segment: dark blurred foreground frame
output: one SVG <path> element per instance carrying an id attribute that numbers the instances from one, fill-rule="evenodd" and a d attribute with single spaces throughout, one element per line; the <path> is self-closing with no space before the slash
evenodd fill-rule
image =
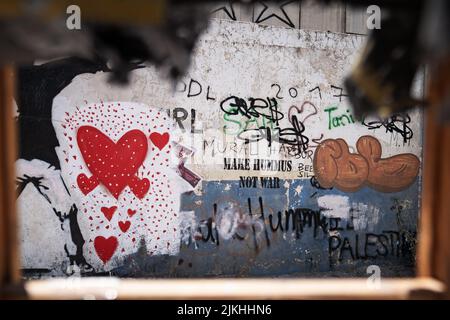
<path id="1" fill-rule="evenodd" d="M 80 278 L 23 281 L 20 274 L 20 267 L 15 204 L 15 174 L 14 165 L 17 149 L 17 138 L 12 109 L 12 102 L 14 90 L 14 67 L 8 66 L 0 69 L 0 298 L 15 299 L 19 298 L 38 299 L 81 299 L 87 297 L 95 297 L 99 299 L 189 299 L 224 298 L 271 299 L 367 299 L 374 298 L 385 299 L 450 298 L 450 207 L 450 126 L 438 121 L 440 115 L 437 108 L 427 108 L 426 112 L 424 176 L 418 248 L 417 278 L 382 280 L 380 289 L 369 288 L 364 279 L 255 279 L 161 280 L 134 280 L 110 278 Z M 428 92 L 427 97 L 430 105 L 441 105 L 447 95 L 450 82 L 450 56 L 429 70 Z"/>

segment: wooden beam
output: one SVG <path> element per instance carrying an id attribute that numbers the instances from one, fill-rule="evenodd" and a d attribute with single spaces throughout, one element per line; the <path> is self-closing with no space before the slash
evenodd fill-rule
<path id="1" fill-rule="evenodd" d="M 15 163 L 17 156 L 17 135 L 13 111 L 14 77 L 13 67 L 0 67 L 0 285 L 1 293 L 5 293 L 6 288 L 11 288 L 20 284 L 20 262 L 19 255 L 17 219 L 15 204 L 16 200 L 15 189 L 16 191 L 15 176 Z"/>
<path id="2" fill-rule="evenodd" d="M 450 299 L 450 189 L 450 125 L 448 121 L 442 120 L 444 101 L 450 102 L 450 56 L 430 68 L 430 74 L 427 98 L 429 105 L 426 110 L 426 115 L 424 167 L 424 172 L 422 208 L 420 223 L 418 255 L 418 276 L 437 278 L 446 285 L 446 297 Z"/>
<path id="3" fill-rule="evenodd" d="M 30 299 L 84 299 L 88 298 L 103 299 L 400 299 L 439 298 L 445 287 L 437 280 L 421 278 L 399 279 L 382 279 L 379 287 L 372 287 L 366 283 L 366 279 L 246 279 L 197 279 L 189 280 L 183 279 L 155 280 L 104 278 L 72 278 L 66 279 L 34 280 L 26 282 L 26 289 Z"/>
<path id="4" fill-rule="evenodd" d="M 160 25 L 165 22 L 167 5 L 167 0 L 129 0 L 125 1 L 121 0 L 78 0 L 74 3 L 70 0 L 50 0 L 41 3 L 39 7 L 33 11 L 33 17 L 39 19 L 44 22 L 59 19 L 64 21 L 70 16 L 66 11 L 69 6 L 76 4 L 80 8 L 82 21 L 101 23 L 111 23 L 135 25 Z M 0 18 L 9 19 L 16 19 L 18 18 L 27 19 L 31 11 L 30 5 L 29 1 L 21 0 L 10 1 L 0 1 Z"/>
<path id="5" fill-rule="evenodd" d="M 435 125 L 436 117 L 433 113 L 435 111 L 428 107 L 424 113 L 424 125 L 423 167 L 422 196 L 421 211 L 419 216 L 417 254 L 417 275 L 425 277 L 433 277 L 433 268 L 432 257 L 434 241 L 434 226 L 433 222 L 436 215 L 435 209 L 436 191 L 439 186 L 438 181 L 439 177 L 437 168 L 439 167 L 438 146 L 438 139 L 440 131 L 439 127 Z M 429 83 L 426 78 L 426 83 Z"/>

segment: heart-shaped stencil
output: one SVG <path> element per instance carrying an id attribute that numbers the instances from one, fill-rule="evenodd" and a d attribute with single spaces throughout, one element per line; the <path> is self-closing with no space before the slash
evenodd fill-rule
<path id="1" fill-rule="evenodd" d="M 111 207 L 101 207 L 101 210 L 104 215 L 108 221 L 112 221 L 111 220 L 117 208 L 117 206 L 113 206 Z"/>
<path id="2" fill-rule="evenodd" d="M 109 237 L 110 238 L 105 238 L 101 236 L 97 236 L 94 240 L 94 245 L 96 252 L 98 256 L 103 262 L 104 264 L 108 261 L 110 260 L 117 248 L 118 244 L 117 238 L 113 236 Z"/>
<path id="3" fill-rule="evenodd" d="M 83 173 L 77 176 L 77 183 L 80 189 L 83 193 L 85 196 L 98 186 L 100 182 L 98 180 L 94 175 L 90 178 L 89 178 L 84 174 Z"/>
<path id="4" fill-rule="evenodd" d="M 128 185 L 138 198 L 142 199 L 148 191 L 150 184 L 147 178 L 141 180 L 136 175 L 146 156 L 148 148 L 147 138 L 144 133 L 139 130 L 132 130 L 125 133 L 115 144 L 110 138 L 94 127 L 88 126 L 83 126 L 78 129 L 77 136 L 78 145 L 84 160 L 87 166 L 92 173 L 92 177 L 88 178 L 84 173 L 80 174 L 77 178 L 78 185 L 84 194 L 87 194 L 95 188 L 100 181 L 110 192 L 117 199 L 125 187 Z"/>
<path id="5" fill-rule="evenodd" d="M 154 132 L 150 134 L 150 139 L 153 144 L 160 150 L 162 150 L 167 144 L 169 140 L 169 133 L 165 132 L 166 133 L 161 134 L 157 132 Z"/>
<path id="6" fill-rule="evenodd" d="M 119 227 L 121 230 L 121 231 L 125 233 L 129 228 L 131 224 L 131 222 L 129 221 L 119 221 L 118 223 Z"/>
<path id="7" fill-rule="evenodd" d="M 135 213 L 136 215 L 136 210 L 130 209 L 128 209 L 127 212 L 129 216 L 130 217 L 132 217 Z"/>

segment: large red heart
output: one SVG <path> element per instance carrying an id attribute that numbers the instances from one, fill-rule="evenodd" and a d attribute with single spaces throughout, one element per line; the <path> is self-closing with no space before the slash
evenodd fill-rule
<path id="1" fill-rule="evenodd" d="M 166 133 L 161 134 L 157 132 L 154 132 L 150 134 L 150 139 L 155 146 L 160 150 L 162 150 L 168 142 L 169 140 L 169 133 L 165 132 Z"/>
<path id="2" fill-rule="evenodd" d="M 94 240 L 94 245 L 96 252 L 98 256 L 103 262 L 104 264 L 108 261 L 110 260 L 118 246 L 118 242 L 116 237 L 112 236 L 108 238 L 105 238 L 101 236 L 97 236 Z"/>
<path id="3" fill-rule="evenodd" d="M 145 178 L 141 180 L 136 175 L 146 156 L 148 148 L 147 138 L 144 133 L 138 130 L 132 130 L 125 133 L 115 144 L 110 138 L 94 127 L 90 126 L 82 126 L 78 129 L 77 136 L 78 145 L 84 160 L 93 176 L 89 178 L 84 174 L 80 174 L 77 178 L 78 185 L 83 193 L 88 194 L 101 182 L 110 192 L 117 199 L 125 187 L 128 185 L 138 198 L 143 198 L 147 192 L 150 185 L 149 181 Z"/>

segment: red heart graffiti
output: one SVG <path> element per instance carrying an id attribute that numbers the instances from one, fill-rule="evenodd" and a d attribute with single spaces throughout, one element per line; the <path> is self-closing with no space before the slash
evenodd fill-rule
<path id="1" fill-rule="evenodd" d="M 128 184 L 132 192 L 140 199 L 142 199 L 146 194 L 149 189 L 150 185 L 150 181 L 147 179 L 140 179 L 135 176 L 130 179 L 130 180 L 129 184 Z"/>
<path id="2" fill-rule="evenodd" d="M 119 227 L 121 230 L 121 231 L 125 233 L 129 228 L 131 224 L 131 222 L 129 221 L 119 221 L 118 223 Z"/>
<path id="3" fill-rule="evenodd" d="M 77 178 L 77 183 L 80 189 L 83 193 L 85 196 L 98 186 L 100 182 L 98 180 L 94 175 L 90 178 L 89 178 L 84 174 L 80 174 Z"/>
<path id="4" fill-rule="evenodd" d="M 101 236 L 97 236 L 94 240 L 94 245 L 96 252 L 98 256 L 103 262 L 104 264 L 108 261 L 110 260 L 118 246 L 118 242 L 116 237 L 112 236 L 108 238 L 105 238 Z"/>
<path id="5" fill-rule="evenodd" d="M 117 206 L 114 206 L 110 207 L 101 207 L 101 210 L 104 215 L 108 220 L 108 221 L 112 221 L 111 220 L 117 208 Z"/>
<path id="6" fill-rule="evenodd" d="M 110 192 L 117 199 L 125 187 L 129 186 L 135 195 L 140 199 L 144 197 L 148 190 L 150 185 L 149 180 L 145 178 L 141 180 L 136 175 L 146 156 L 148 148 L 147 138 L 144 133 L 138 130 L 132 130 L 125 133 L 115 144 L 110 138 L 94 127 L 88 126 L 83 126 L 78 129 L 77 136 L 78 145 L 84 160 L 87 166 L 92 173 L 92 177 L 88 178 L 84 173 L 80 174 L 77 178 L 77 183 L 81 190 L 85 195 L 92 191 L 101 182 Z"/>
<path id="7" fill-rule="evenodd" d="M 129 216 L 130 217 L 132 217 L 135 213 L 136 215 L 136 210 L 128 209 L 127 212 Z"/>
<path id="8" fill-rule="evenodd" d="M 165 132 L 166 133 L 161 134 L 157 132 L 154 132 L 150 134 L 150 139 L 155 146 L 160 150 L 162 150 L 167 144 L 169 140 L 169 133 Z"/>

